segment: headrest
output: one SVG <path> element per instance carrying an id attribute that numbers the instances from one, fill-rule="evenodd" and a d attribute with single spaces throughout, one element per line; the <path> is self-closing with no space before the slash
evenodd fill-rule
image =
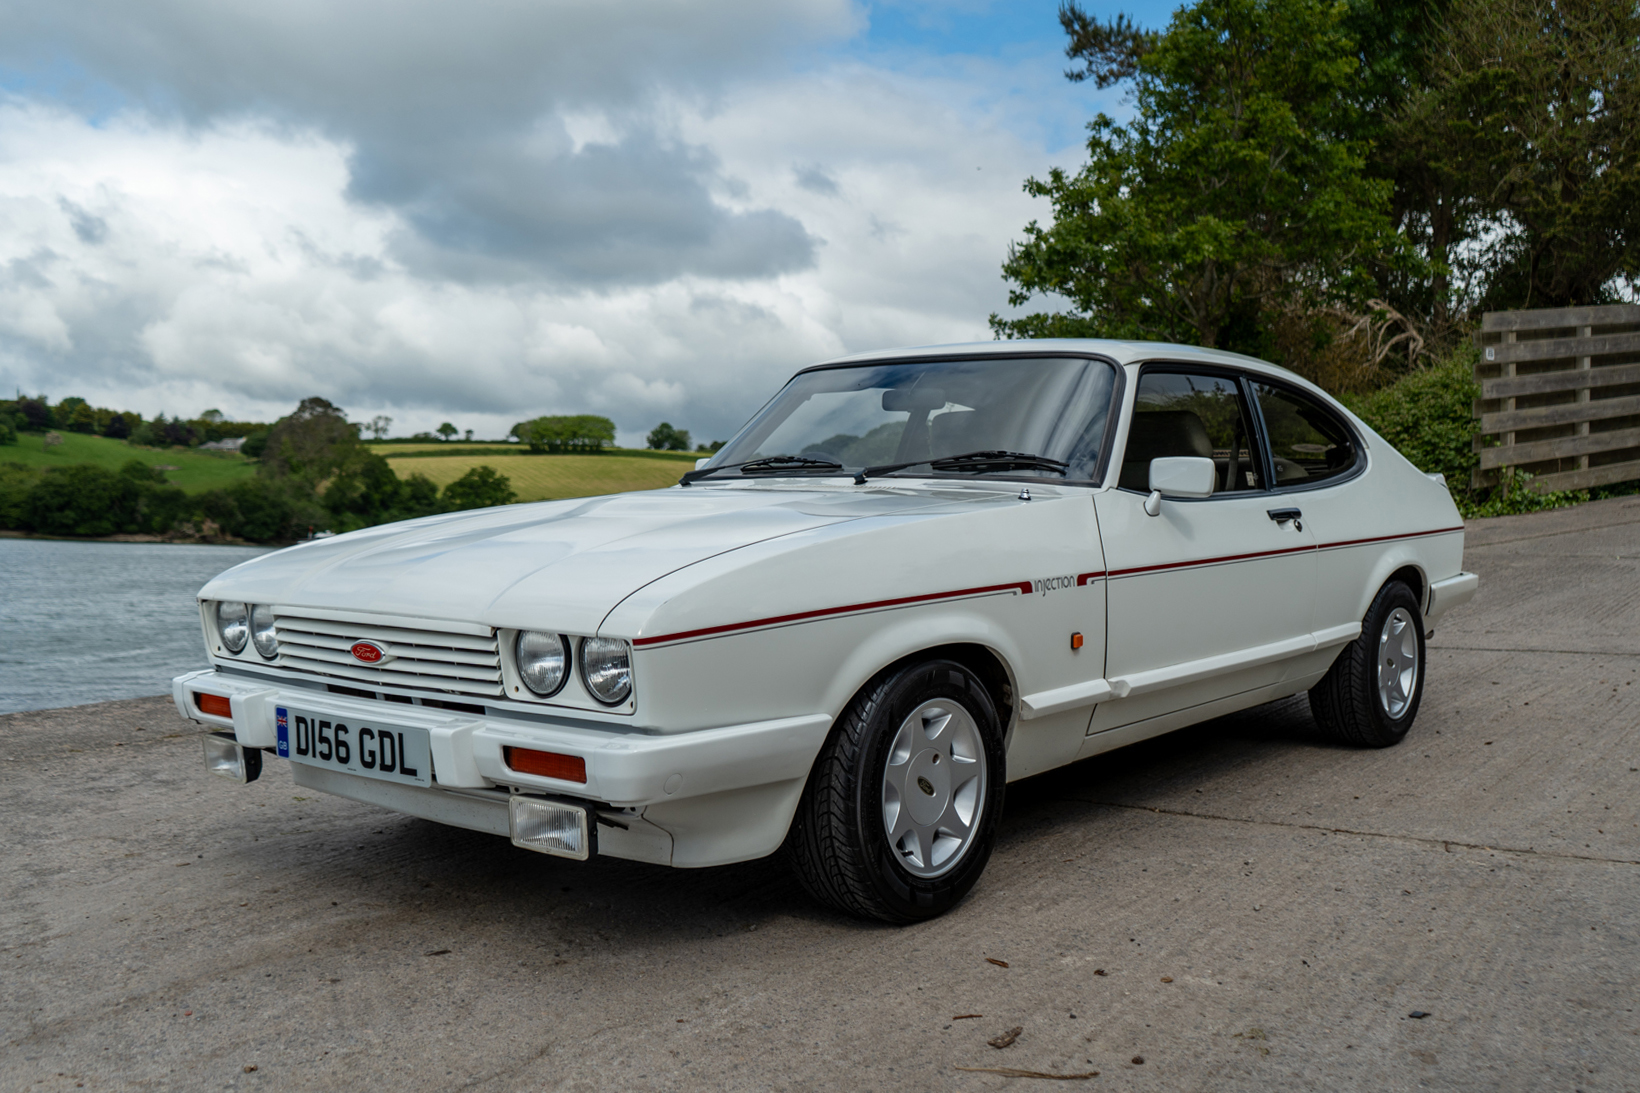
<path id="1" fill-rule="evenodd" d="M 1134 413 L 1123 462 L 1147 461 L 1155 458 L 1189 456 L 1213 458 L 1213 447 L 1202 421 L 1195 413 L 1188 411 L 1150 411 Z"/>

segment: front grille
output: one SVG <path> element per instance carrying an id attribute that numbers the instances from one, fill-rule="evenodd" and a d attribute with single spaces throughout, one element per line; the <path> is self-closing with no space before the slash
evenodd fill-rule
<path id="1" fill-rule="evenodd" d="M 346 622 L 280 613 L 276 621 L 279 650 L 278 665 L 293 670 L 376 685 L 431 690 L 443 693 L 495 697 L 503 694 L 498 642 L 493 630 L 484 635 L 460 634 L 407 622 L 392 626 Z M 349 650 L 358 641 L 370 641 L 388 650 L 388 659 L 371 666 L 357 661 Z"/>

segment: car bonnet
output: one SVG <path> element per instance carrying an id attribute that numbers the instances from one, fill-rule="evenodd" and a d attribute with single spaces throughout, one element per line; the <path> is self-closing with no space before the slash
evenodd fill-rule
<path id="1" fill-rule="evenodd" d="M 594 633 L 608 610 L 633 591 L 680 568 L 747 545 L 832 524 L 944 505 L 949 500 L 909 490 L 875 490 L 853 493 L 789 488 L 667 490 L 504 507 L 384 526 L 282 550 L 233 568 L 206 585 L 200 597 L 296 607 L 553 628 L 573 633 Z"/>

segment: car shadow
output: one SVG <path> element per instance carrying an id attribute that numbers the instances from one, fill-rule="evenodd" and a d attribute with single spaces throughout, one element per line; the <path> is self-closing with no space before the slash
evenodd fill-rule
<path id="1" fill-rule="evenodd" d="M 551 951 L 568 934 L 659 945 L 753 930 L 776 919 L 800 920 L 808 928 L 836 930 L 894 929 L 834 913 L 810 899 L 778 853 L 757 861 L 699 869 L 674 869 L 604 857 L 578 864 L 524 851 L 499 838 L 405 817 L 385 830 L 387 858 L 416 865 L 376 880 L 398 888 L 397 899 L 461 920 L 480 908 L 484 916 L 507 915 L 541 927 L 540 948 Z M 1179 787 L 1234 775 L 1239 766 L 1265 762 L 1283 751 L 1336 748 L 1317 729 L 1303 695 L 1226 716 L 1011 784 L 998 838 L 999 853 L 1025 850 L 1049 828 L 1095 821 L 1102 802 L 1131 802 Z"/>

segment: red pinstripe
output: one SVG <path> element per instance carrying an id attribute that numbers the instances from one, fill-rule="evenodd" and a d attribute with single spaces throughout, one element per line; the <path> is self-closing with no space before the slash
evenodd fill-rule
<path id="1" fill-rule="evenodd" d="M 636 638 L 633 644 L 639 647 L 711 636 L 844 614 L 884 609 L 945 600 L 1010 592 L 1027 596 L 1032 594 L 1032 582 L 1020 581 L 981 587 L 889 599 L 795 613 L 668 634 Z M 1075 580 L 1078 588 L 1101 578 L 1111 579 L 1191 567 L 1204 566 L 1397 540 L 1460 532 L 1465 530 L 1461 526 L 1420 532 L 1399 534 L 1274 550 L 1183 561 L 1108 571 L 1095 571 L 1079 574 Z"/>
<path id="2" fill-rule="evenodd" d="M 1033 592 L 1031 581 L 1021 581 L 982 587 L 927 594 L 808 611 L 663 635 L 639 638 L 634 641 L 635 647 L 721 634 L 741 630 L 782 624 L 841 614 L 874 610 L 949 599 L 987 595 L 1008 591 L 1027 596 Z"/>

